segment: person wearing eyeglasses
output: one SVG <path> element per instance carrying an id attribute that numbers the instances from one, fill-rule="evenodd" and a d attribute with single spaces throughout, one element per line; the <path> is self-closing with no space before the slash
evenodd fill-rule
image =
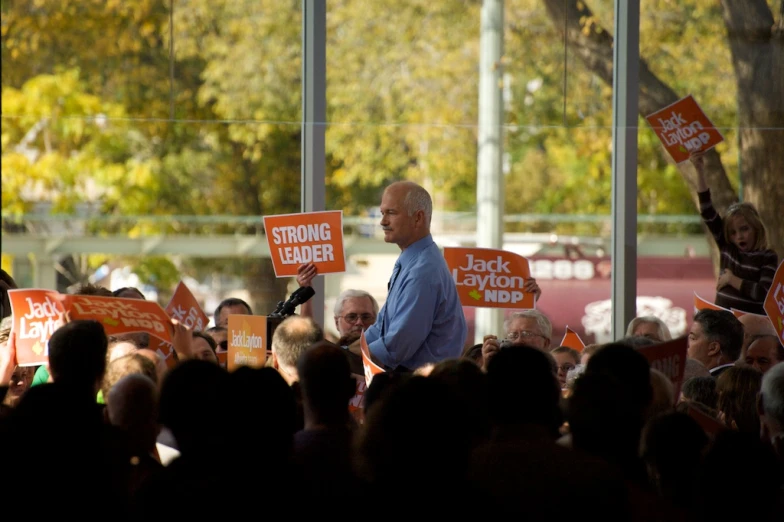
<path id="1" fill-rule="evenodd" d="M 526 345 L 549 354 L 552 334 L 552 325 L 549 319 L 540 311 L 532 309 L 514 312 L 510 317 L 506 319 L 504 324 L 506 335 L 504 339 L 500 340 L 494 335 L 486 335 L 483 340 L 482 354 L 485 367 L 489 361 L 503 346 L 512 345 Z"/>
<path id="2" fill-rule="evenodd" d="M 340 339 L 337 344 L 341 346 L 347 346 L 357 340 L 362 332 L 375 323 L 379 309 L 377 301 L 366 291 L 350 289 L 342 292 L 337 299 L 334 310 L 335 325 L 340 335 Z"/>
<path id="3" fill-rule="evenodd" d="M 340 337 L 337 342 L 338 346 L 346 347 L 358 340 L 362 331 L 367 329 L 375 323 L 379 310 L 379 306 L 375 298 L 365 290 L 349 289 L 343 291 L 337 298 L 334 309 L 335 326 Z M 317 267 L 312 263 L 305 263 L 298 268 L 297 281 L 300 287 L 311 286 L 312 280 L 318 273 Z M 302 316 L 312 317 L 312 303 L 308 301 L 302 305 Z"/>

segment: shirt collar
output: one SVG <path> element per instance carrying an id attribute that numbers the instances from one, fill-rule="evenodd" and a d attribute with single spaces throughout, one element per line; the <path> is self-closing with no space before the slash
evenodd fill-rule
<path id="1" fill-rule="evenodd" d="M 402 267 L 411 261 L 419 254 L 434 243 L 432 237 L 429 233 L 427 236 L 413 243 L 401 253 L 398 259 L 398 263 Z"/>

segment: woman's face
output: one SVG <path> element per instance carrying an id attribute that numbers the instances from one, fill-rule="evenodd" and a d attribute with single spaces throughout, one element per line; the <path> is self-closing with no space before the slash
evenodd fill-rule
<path id="1" fill-rule="evenodd" d="M 664 340 L 660 338 L 658 325 L 654 323 L 648 322 L 640 322 L 636 327 L 633 332 L 633 336 L 640 336 L 648 338 L 657 342 L 661 342 Z"/>
<path id="2" fill-rule="evenodd" d="M 566 381 L 568 372 L 575 367 L 577 363 L 569 353 L 556 353 L 552 354 L 556 361 L 558 369 L 557 376 L 560 384 L 563 389 L 566 385 Z"/>
<path id="3" fill-rule="evenodd" d="M 21 367 L 17 366 L 13 372 L 8 391 L 2 403 L 13 408 L 17 404 L 25 392 L 30 388 L 36 369 L 35 367 Z"/>

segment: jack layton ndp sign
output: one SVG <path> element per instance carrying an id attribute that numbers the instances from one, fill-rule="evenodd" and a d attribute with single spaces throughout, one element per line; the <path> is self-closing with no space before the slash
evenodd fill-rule
<path id="1" fill-rule="evenodd" d="M 524 292 L 525 281 L 531 278 L 528 260 L 522 256 L 502 250 L 478 248 L 460 248 L 446 247 L 443 255 L 457 287 L 462 306 L 519 309 L 530 309 L 535 307 L 533 293 Z"/>

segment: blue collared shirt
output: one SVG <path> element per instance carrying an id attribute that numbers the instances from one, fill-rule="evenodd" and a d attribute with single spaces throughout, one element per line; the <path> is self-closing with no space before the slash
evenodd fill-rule
<path id="1" fill-rule="evenodd" d="M 467 326 L 455 284 L 442 254 L 430 235 L 405 248 L 397 260 L 391 280 L 387 299 L 380 311 L 376 322 L 365 333 L 371 353 L 390 370 L 401 366 L 413 370 L 427 363 L 433 363 L 461 355 L 467 334 Z"/>

